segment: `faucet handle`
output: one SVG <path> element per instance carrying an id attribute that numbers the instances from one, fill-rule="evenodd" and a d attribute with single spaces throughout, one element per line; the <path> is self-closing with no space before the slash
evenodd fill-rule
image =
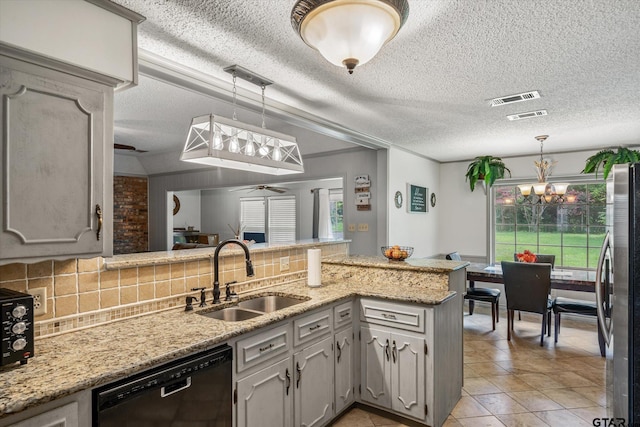
<path id="1" fill-rule="evenodd" d="M 233 297 L 237 297 L 237 293 L 231 291 L 230 286 L 232 284 L 238 283 L 235 280 L 230 282 L 225 283 L 226 290 L 226 294 L 225 301 L 231 301 Z"/>
<path id="2" fill-rule="evenodd" d="M 200 302 L 199 307 L 203 307 L 207 305 L 206 304 L 205 287 L 200 287 L 198 288 L 193 288 L 190 290 L 195 291 L 200 291 Z"/>

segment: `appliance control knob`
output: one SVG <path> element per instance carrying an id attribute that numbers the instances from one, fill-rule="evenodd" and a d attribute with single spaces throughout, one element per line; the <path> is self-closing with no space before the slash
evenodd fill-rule
<path id="1" fill-rule="evenodd" d="M 17 305 L 12 311 L 12 316 L 15 318 L 22 318 L 26 313 L 26 307 L 23 305 Z"/>
<path id="2" fill-rule="evenodd" d="M 26 326 L 25 322 L 19 322 L 15 324 L 14 324 L 11 330 L 14 334 L 21 334 L 26 330 Z"/>
<path id="3" fill-rule="evenodd" d="M 13 342 L 13 343 L 12 347 L 14 351 L 19 351 L 25 348 L 27 344 L 27 343 L 26 339 L 22 338 L 20 338 Z"/>

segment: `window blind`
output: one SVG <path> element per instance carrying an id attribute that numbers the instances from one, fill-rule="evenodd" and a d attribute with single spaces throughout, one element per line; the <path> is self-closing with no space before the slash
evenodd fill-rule
<path id="1" fill-rule="evenodd" d="M 240 220 L 245 232 L 261 233 L 265 233 L 265 203 L 264 198 L 240 198 L 241 212 L 241 216 Z"/>
<path id="2" fill-rule="evenodd" d="M 295 197 L 286 196 L 284 197 L 268 197 L 268 239 L 269 243 L 284 242 L 296 241 L 296 204 Z"/>

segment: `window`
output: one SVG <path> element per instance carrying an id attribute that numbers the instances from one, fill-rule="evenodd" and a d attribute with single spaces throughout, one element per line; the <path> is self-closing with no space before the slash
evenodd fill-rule
<path id="1" fill-rule="evenodd" d="M 343 189 L 330 189 L 329 192 L 330 214 L 331 224 L 332 237 L 337 238 L 343 238 Z"/>
<path id="2" fill-rule="evenodd" d="M 294 196 L 276 196 L 272 197 L 240 198 L 240 220 L 245 234 L 263 233 L 266 237 L 266 241 L 274 243 L 281 242 L 290 242 L 296 240 L 296 202 Z"/>
<path id="3" fill-rule="evenodd" d="M 513 261 L 513 254 L 527 249 L 535 253 L 556 255 L 555 267 L 595 268 L 606 230 L 610 223 L 607 213 L 606 196 L 606 182 L 592 180 L 572 184 L 566 194 L 567 201 L 562 204 L 534 205 L 514 203 L 514 200 L 521 199 L 515 185 L 494 185 L 493 190 L 494 216 L 493 220 L 494 242 L 494 260 L 498 262 L 505 260 Z"/>
<path id="4" fill-rule="evenodd" d="M 267 241 L 272 243 L 283 242 L 290 242 L 296 240 L 296 204 L 295 197 L 291 196 L 283 196 L 281 197 L 268 197 L 268 236 Z"/>

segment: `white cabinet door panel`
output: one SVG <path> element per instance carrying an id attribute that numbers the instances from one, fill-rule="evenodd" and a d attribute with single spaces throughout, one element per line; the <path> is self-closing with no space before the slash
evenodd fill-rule
<path id="1" fill-rule="evenodd" d="M 294 355 L 294 373 L 295 386 L 294 401 L 295 425 L 309 427 L 323 425 L 333 417 L 333 386 L 330 380 L 333 376 L 334 370 L 334 362 L 332 348 L 332 338 L 330 337 L 299 352 Z"/>
<path id="2" fill-rule="evenodd" d="M 390 364 L 387 359 L 390 357 L 390 345 L 389 341 L 390 335 L 388 332 L 362 326 L 361 331 L 361 398 L 363 401 L 370 402 L 383 407 L 390 407 Z"/>
<path id="3" fill-rule="evenodd" d="M 336 414 L 340 412 L 354 401 L 354 358 L 355 352 L 353 340 L 353 328 L 349 327 L 343 331 L 335 334 L 335 410 Z"/>
<path id="4" fill-rule="evenodd" d="M 391 333 L 392 347 L 392 393 L 393 398 L 392 409 L 398 412 L 421 419 L 425 418 L 425 379 L 424 381 L 425 370 L 424 339 L 406 336 L 401 334 Z"/>

